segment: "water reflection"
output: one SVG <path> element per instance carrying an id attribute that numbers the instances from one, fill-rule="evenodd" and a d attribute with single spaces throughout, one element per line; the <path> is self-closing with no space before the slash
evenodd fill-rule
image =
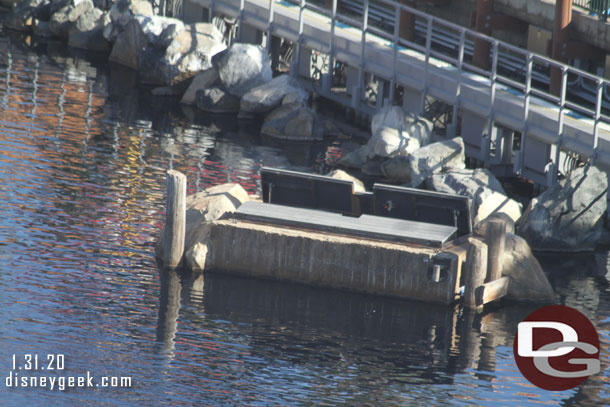
<path id="1" fill-rule="evenodd" d="M 517 323 L 536 307 L 515 304 L 479 315 L 461 313 L 458 308 L 433 306 L 287 284 L 210 274 L 185 276 L 158 271 L 152 248 L 163 218 L 165 169 L 174 167 L 188 175 L 190 193 L 221 182 L 239 182 L 249 193 L 258 194 L 258 170 L 263 165 L 318 171 L 341 155 L 342 143 L 332 140 L 308 145 L 278 144 L 260 137 L 254 124 L 246 124 L 228 116 L 207 116 L 154 96 L 136 86 L 132 71 L 105 67 L 105 61 L 52 42 L 0 35 L 0 287 L 0 363 L 6 367 L 12 353 L 65 353 L 69 374 L 132 375 L 135 387 L 111 391 L 85 389 L 62 393 L 39 389 L 0 391 L 0 405 L 246 405 L 250 404 L 445 405 L 536 405 L 542 403 L 602 405 L 608 398 L 608 353 L 602 353 L 604 372 L 571 392 L 548 394 L 531 387 L 518 373 L 512 358 L 512 339 Z M 572 274 L 554 279 L 559 301 L 584 311 L 598 327 L 603 350 L 610 348 L 610 297 L 606 278 Z"/>

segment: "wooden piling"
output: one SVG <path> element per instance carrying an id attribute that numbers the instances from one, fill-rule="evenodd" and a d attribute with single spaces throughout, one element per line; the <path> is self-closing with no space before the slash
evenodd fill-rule
<path id="1" fill-rule="evenodd" d="M 502 266 L 504 255 L 506 231 L 506 223 L 501 219 L 496 218 L 494 219 L 489 219 L 487 224 L 484 242 L 488 245 L 488 257 L 487 264 L 488 268 L 485 282 L 492 282 L 502 277 Z"/>
<path id="2" fill-rule="evenodd" d="M 477 305 L 476 290 L 479 286 L 484 284 L 485 277 L 487 273 L 487 267 L 488 249 L 486 244 L 479 240 L 474 238 L 468 238 L 469 245 L 466 262 L 465 288 L 463 300 L 463 305 L 467 308 L 479 311 L 483 309 L 483 305 Z"/>
<path id="3" fill-rule="evenodd" d="M 185 236 L 186 210 L 186 191 L 187 181 L 185 175 L 175 170 L 168 170 L 166 180 L 166 191 L 167 195 L 166 206 L 166 218 L 161 256 L 164 266 L 174 268 L 180 264 L 184 252 Z"/>

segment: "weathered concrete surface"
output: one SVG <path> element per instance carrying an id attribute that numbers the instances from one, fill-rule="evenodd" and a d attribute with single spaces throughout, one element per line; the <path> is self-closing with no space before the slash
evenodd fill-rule
<path id="1" fill-rule="evenodd" d="M 456 298 L 464 252 L 460 247 L 438 254 L 432 249 L 312 232 L 226 219 L 214 222 L 209 234 L 205 259 L 205 269 L 209 270 L 283 280 L 369 293 L 441 303 L 452 303 Z M 429 276 L 429 266 L 434 256 L 445 258 L 450 267 L 440 282 L 433 282 Z"/>

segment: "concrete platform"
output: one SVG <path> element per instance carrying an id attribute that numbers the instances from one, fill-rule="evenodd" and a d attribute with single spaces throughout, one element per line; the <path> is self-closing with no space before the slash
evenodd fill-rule
<path id="1" fill-rule="evenodd" d="M 237 219 L 273 225 L 293 227 L 315 231 L 326 232 L 348 236 L 359 237 L 375 240 L 380 240 L 440 248 L 444 247 L 456 236 L 457 228 L 453 226 L 449 226 L 368 215 L 354 217 L 323 211 L 257 202 L 246 202 L 240 206 L 233 216 Z"/>
<path id="2" fill-rule="evenodd" d="M 467 250 L 459 245 L 443 250 L 436 248 L 395 243 L 301 229 L 296 229 L 285 226 L 263 224 L 231 218 L 214 222 L 207 242 L 206 270 L 234 274 L 281 280 L 395 297 L 447 304 L 459 299 L 460 277 Z"/>

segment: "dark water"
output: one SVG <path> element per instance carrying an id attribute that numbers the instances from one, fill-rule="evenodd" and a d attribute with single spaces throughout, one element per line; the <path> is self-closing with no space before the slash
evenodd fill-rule
<path id="1" fill-rule="evenodd" d="M 512 357 L 512 342 L 517 323 L 536 307 L 511 305 L 476 317 L 462 314 L 458 308 L 434 306 L 270 282 L 214 275 L 197 278 L 160 274 L 153 257 L 153 244 L 162 221 L 164 171 L 171 167 L 187 173 L 190 192 L 223 182 L 239 182 L 251 193 L 257 193 L 258 168 L 264 164 L 312 171 L 339 155 L 344 144 L 332 140 L 317 146 L 272 146 L 257 136 L 255 125 L 239 125 L 234 118 L 207 117 L 182 110 L 176 101 L 152 97 L 149 92 L 132 87 L 128 75 L 68 50 L 62 44 L 36 45 L 5 33 L 0 36 L 0 306 L 0 406 L 323 405 L 605 405 L 609 400 L 610 295 L 606 278 L 588 277 L 579 258 L 568 268 L 573 276 L 554 278 L 558 301 L 583 311 L 597 325 L 602 345 L 602 372 L 572 391 L 549 393 L 531 386 L 519 373 Z M 64 354 L 66 369 L 60 372 L 36 371 L 33 376 L 83 375 L 132 377 L 132 387 L 54 390 L 35 388 L 6 388 L 5 379 L 12 367 L 12 355 L 22 359 L 26 353 L 46 360 L 48 354 Z"/>

